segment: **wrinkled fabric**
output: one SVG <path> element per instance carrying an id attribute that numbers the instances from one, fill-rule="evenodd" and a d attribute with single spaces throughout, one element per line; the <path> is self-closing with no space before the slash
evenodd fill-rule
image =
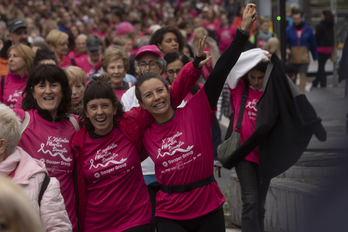
<path id="1" fill-rule="evenodd" d="M 55 177 L 50 177 L 50 182 L 46 190 L 43 195 L 40 208 L 38 204 L 38 198 L 44 178 L 47 173 L 45 166 L 42 162 L 31 157 L 21 148 L 17 147 L 14 153 L 9 156 L 4 161 L 0 163 L 0 174 L 9 175 L 15 170 L 12 180 L 16 183 L 21 186 L 25 193 L 33 204 L 34 209 L 40 217 L 43 225 L 46 231 L 72 231 L 72 226 L 67 213 L 62 195 L 61 195 L 59 182 Z"/>

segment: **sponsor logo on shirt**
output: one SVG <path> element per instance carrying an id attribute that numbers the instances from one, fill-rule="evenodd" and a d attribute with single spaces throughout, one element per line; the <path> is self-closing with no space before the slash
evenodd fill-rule
<path id="1" fill-rule="evenodd" d="M 257 110 L 256 105 L 258 101 L 257 99 L 253 99 L 252 101 L 248 101 L 246 105 L 246 111 L 247 109 L 249 119 L 254 120 L 256 120 Z"/>
<path id="2" fill-rule="evenodd" d="M 48 154 L 47 153 L 53 157 L 55 157 L 59 156 L 63 161 L 54 161 L 46 160 L 47 164 L 52 162 L 55 164 L 57 162 L 63 165 L 70 166 L 70 163 L 64 163 L 67 162 L 71 162 L 72 160 L 69 156 L 67 149 L 63 147 L 66 143 L 69 147 L 69 142 L 70 141 L 65 138 L 58 137 L 52 136 L 48 136 L 48 138 L 46 144 L 45 143 L 41 143 L 41 148 L 36 152 L 43 152 L 44 154 Z"/>
<path id="3" fill-rule="evenodd" d="M 15 108 L 16 104 L 18 101 L 17 97 L 18 98 L 21 97 L 23 91 L 19 90 L 16 90 L 13 94 L 9 95 L 7 102 L 9 103 L 13 103 L 11 104 L 9 104 L 9 105 L 11 109 Z"/>
<path id="4" fill-rule="evenodd" d="M 114 159 L 119 156 L 118 155 L 118 154 L 111 152 L 111 150 L 115 149 L 117 146 L 118 145 L 113 143 L 104 149 L 99 149 L 96 154 L 93 160 L 93 157 L 90 161 L 91 164 L 89 169 L 93 168 L 97 168 L 100 166 L 106 168 L 111 162 L 112 164 L 121 165 L 113 168 L 113 169 L 116 168 L 118 169 L 123 167 L 123 165 L 127 165 L 125 163 L 127 160 L 127 158 L 123 158 L 120 160 L 118 161 Z M 94 164 L 95 160 L 97 162 L 98 162 L 95 166 Z"/>

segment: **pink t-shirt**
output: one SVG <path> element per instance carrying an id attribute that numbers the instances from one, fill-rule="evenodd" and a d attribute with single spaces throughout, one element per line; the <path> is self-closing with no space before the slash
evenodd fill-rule
<path id="1" fill-rule="evenodd" d="M 104 38 L 107 37 L 108 33 L 106 30 L 106 32 L 96 31 L 98 30 L 93 30 L 93 34 L 100 36 L 102 39 L 106 39 Z"/>
<path id="2" fill-rule="evenodd" d="M 101 69 L 101 59 L 94 67 L 93 65 L 89 63 L 88 59 L 88 55 L 82 55 L 76 58 L 75 57 L 75 62 L 77 66 L 84 70 L 86 73 L 88 78 L 93 75 L 96 71 L 96 69 Z"/>
<path id="3" fill-rule="evenodd" d="M 264 40 L 263 41 L 260 37 L 257 42 L 258 43 L 258 47 L 262 49 L 264 49 L 264 48 L 267 43 L 268 42 Z"/>
<path id="4" fill-rule="evenodd" d="M 130 88 L 131 87 L 135 84 L 133 84 L 129 82 L 125 82 L 124 80 L 124 86 L 120 87 L 118 87 L 114 88 L 114 90 L 118 99 L 121 99 L 124 93 L 127 92 L 128 88 L 129 90 Z"/>
<path id="5" fill-rule="evenodd" d="M 204 20 L 203 25 L 205 28 L 209 29 L 214 31 L 220 27 L 220 20 L 221 19 L 217 18 L 215 23 L 209 22 L 208 22 Z"/>
<path id="6" fill-rule="evenodd" d="M 66 55 L 65 57 L 64 55 L 63 60 L 60 61 L 60 67 L 63 68 L 73 65 L 71 63 L 71 59 L 69 59 Z"/>
<path id="7" fill-rule="evenodd" d="M 0 102 L 1 102 L 8 106 L 12 109 L 17 108 L 21 108 L 22 102 L 22 93 L 26 85 L 27 78 L 27 74 L 26 72 L 22 79 L 18 74 L 13 74 L 10 70 L 9 72 L 5 77 L 4 85 L 4 89 L 2 90 L 0 84 Z M 2 94 L 3 91 L 3 96 Z"/>
<path id="8" fill-rule="evenodd" d="M 219 42 L 220 52 L 223 53 L 228 47 L 233 40 L 235 36 L 236 32 L 237 29 L 232 25 L 231 27 L 225 28 L 219 28 L 216 30 L 216 34 L 218 38 Z"/>
<path id="9" fill-rule="evenodd" d="M 123 231 L 129 228 L 150 223 L 151 219 L 151 206 L 146 185 L 142 175 L 141 162 L 139 155 L 136 149 L 126 137 L 125 137 L 117 126 L 111 133 L 104 137 L 99 139 L 92 139 L 86 132 L 85 143 L 84 174 L 87 181 L 87 199 L 85 223 L 85 231 Z"/>
<path id="10" fill-rule="evenodd" d="M 23 133 L 20 141 L 18 145 L 26 151 L 30 156 L 43 162 L 46 166 L 49 176 L 59 179 L 61 191 L 69 217 L 75 231 L 77 231 L 77 224 L 75 210 L 73 177 L 72 173 L 74 166 L 74 156 L 71 147 L 71 141 L 75 133 L 76 133 L 75 128 L 69 120 L 63 119 L 58 122 L 50 122 L 41 117 L 38 113 L 36 109 L 31 109 L 27 111 L 30 116 L 30 121 L 27 127 Z M 13 109 L 23 121 L 25 117 L 25 112 L 21 109 Z"/>
<path id="11" fill-rule="evenodd" d="M 178 108 L 175 117 L 165 124 L 159 125 L 153 123 L 145 132 L 142 140 L 146 151 L 155 163 L 155 172 L 158 183 L 166 185 L 180 185 L 187 184 L 199 181 L 213 175 L 214 159 L 211 130 L 211 126 L 215 113 L 211 109 L 207 97 L 203 88 L 186 104 L 185 108 Z M 207 214 L 216 209 L 224 203 L 225 199 L 218 186 L 216 181 L 207 185 L 188 192 L 170 194 L 159 191 L 156 196 L 156 216 L 176 220 L 186 220 L 196 218 Z"/>
<path id="12" fill-rule="evenodd" d="M 240 132 L 241 140 L 241 144 L 246 140 L 254 133 L 255 129 L 255 125 L 257 112 L 256 105 L 261 96 L 264 91 L 255 90 L 249 87 L 248 99 L 246 103 L 245 109 L 241 125 L 241 134 Z M 242 97 L 245 85 L 245 83 L 240 79 L 235 89 L 229 89 L 231 94 L 231 101 L 232 109 L 235 110 L 233 130 L 234 131 L 236 126 Z M 244 159 L 252 162 L 259 163 L 258 148 L 256 148 Z"/>
<path id="13" fill-rule="evenodd" d="M 187 103 L 194 95 L 190 92 L 186 95 L 186 96 L 182 102 L 182 104 L 178 107 L 182 106 L 183 108 Z M 198 84 L 200 88 L 201 89 L 202 89 L 204 85 L 200 83 L 198 83 Z"/>

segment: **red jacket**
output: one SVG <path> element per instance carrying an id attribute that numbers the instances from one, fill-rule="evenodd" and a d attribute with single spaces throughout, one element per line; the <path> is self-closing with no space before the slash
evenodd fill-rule
<path id="1" fill-rule="evenodd" d="M 84 176 L 83 165 L 85 153 L 84 140 L 87 132 L 87 128 L 83 128 L 75 134 L 71 145 L 73 149 L 75 156 L 74 180 L 75 184 L 75 191 L 76 213 L 78 220 L 79 231 L 84 232 L 84 227 L 85 213 L 87 201 L 87 182 Z M 152 115 L 146 110 L 141 107 L 135 107 L 125 113 L 117 119 L 120 120 L 118 127 L 127 139 L 134 145 L 141 156 L 142 159 L 147 158 L 142 151 L 142 146 L 141 137 L 145 131 L 154 121 Z M 175 108 L 180 105 L 182 101 L 189 92 L 200 76 L 202 70 L 194 68 L 192 62 L 190 62 L 183 67 L 170 89 L 172 107 Z"/>

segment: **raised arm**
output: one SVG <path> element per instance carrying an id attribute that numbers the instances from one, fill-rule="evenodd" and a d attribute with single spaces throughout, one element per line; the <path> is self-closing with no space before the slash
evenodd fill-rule
<path id="1" fill-rule="evenodd" d="M 204 65 L 210 61 L 212 57 L 208 53 L 203 51 L 204 46 L 206 42 L 206 37 L 199 41 L 199 45 L 198 49 L 197 54 L 194 61 L 188 63 L 182 68 L 177 77 L 170 87 L 170 92 L 171 98 L 172 108 L 176 108 L 180 105 L 182 101 L 190 91 L 199 78 L 201 74 L 201 70 Z"/>
<path id="2" fill-rule="evenodd" d="M 255 7 L 257 6 L 253 4 L 248 4 L 243 13 L 243 21 L 241 27 L 237 31 L 233 41 L 221 56 L 217 62 L 207 81 L 204 86 L 205 92 L 212 110 L 214 110 L 215 107 L 220 94 L 227 77 L 227 76 L 237 61 L 239 57 L 243 50 L 245 44 L 249 37 L 249 33 L 253 25 L 253 22 L 257 20 L 257 13 Z"/>

